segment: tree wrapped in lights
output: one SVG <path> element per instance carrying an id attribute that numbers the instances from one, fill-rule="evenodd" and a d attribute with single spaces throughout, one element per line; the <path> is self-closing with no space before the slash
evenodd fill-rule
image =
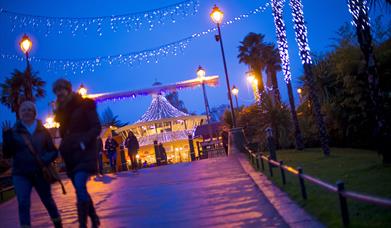
<path id="1" fill-rule="evenodd" d="M 286 0 L 272 0 L 271 5 L 272 3 L 272 8 L 276 30 L 277 40 L 279 52 L 282 64 L 282 68 L 284 76 L 285 81 L 287 86 L 291 114 L 294 126 L 296 149 L 300 150 L 304 149 L 301 131 L 299 125 L 295 106 L 292 87 L 291 83 L 291 79 L 290 62 L 288 50 L 288 44 L 286 36 L 286 31 L 285 24 L 283 18 L 283 6 Z"/>
<path id="2" fill-rule="evenodd" d="M 391 163 L 391 156 L 389 152 L 385 152 L 390 148 L 386 148 L 385 143 L 385 135 L 390 134 L 385 132 L 387 129 L 384 115 L 382 111 L 383 103 L 382 94 L 379 88 L 379 78 L 377 68 L 377 62 L 375 58 L 370 25 L 368 13 L 369 9 L 368 2 L 365 0 L 348 0 L 349 12 L 352 14 L 353 18 L 352 24 L 356 27 L 356 32 L 358 41 L 365 60 L 370 96 L 372 103 L 372 112 L 375 119 L 375 123 L 374 136 L 377 141 L 377 145 L 380 150 L 379 152 L 383 155 L 383 163 Z"/>
<path id="3" fill-rule="evenodd" d="M 323 152 L 325 156 L 328 156 L 330 153 L 328 142 L 328 136 L 325 125 L 323 117 L 320 110 L 320 104 L 317 96 L 315 90 L 314 76 L 312 70 L 312 61 L 310 53 L 310 49 L 308 44 L 307 33 L 307 28 L 305 24 L 303 12 L 303 8 L 301 0 L 290 0 L 290 5 L 292 12 L 296 41 L 298 45 L 299 49 L 299 53 L 302 63 L 304 67 L 305 77 L 307 84 L 309 88 L 309 95 L 312 105 L 312 109 L 319 129 L 320 141 Z"/>

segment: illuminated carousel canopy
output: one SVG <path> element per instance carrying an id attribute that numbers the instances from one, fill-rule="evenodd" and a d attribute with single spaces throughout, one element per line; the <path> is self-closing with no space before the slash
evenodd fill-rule
<path id="1" fill-rule="evenodd" d="M 187 114 L 177 109 L 169 103 L 169 101 L 163 96 L 159 94 L 160 95 L 153 95 L 153 99 L 147 111 L 143 114 L 141 118 L 134 123 L 142 123 L 154 121 L 164 119 L 181 117 L 185 116 L 189 116 L 189 114 Z"/>

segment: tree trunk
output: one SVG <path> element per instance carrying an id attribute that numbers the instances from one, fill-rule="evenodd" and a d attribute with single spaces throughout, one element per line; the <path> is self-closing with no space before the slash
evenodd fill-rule
<path id="1" fill-rule="evenodd" d="M 290 80 L 287 84 L 288 93 L 290 106 L 291 116 L 292 116 L 292 120 L 294 127 L 294 132 L 296 145 L 296 149 L 299 150 L 303 150 L 304 148 L 304 146 L 301 131 L 300 129 L 296 111 L 293 94 L 293 91 L 292 86 Z"/>
<path id="2" fill-rule="evenodd" d="M 319 132 L 320 142 L 324 155 L 327 156 L 330 154 L 330 151 L 328 143 L 328 136 L 323 117 L 321 113 L 321 109 L 319 101 L 315 91 L 315 85 L 313 77 L 315 77 L 314 76 L 312 72 L 312 65 L 310 64 L 304 63 L 305 78 L 309 88 L 309 95 L 312 105 L 312 110 L 314 114 L 316 122 L 318 126 Z"/>
<path id="3" fill-rule="evenodd" d="M 280 106 L 281 104 L 280 93 L 279 91 L 277 79 L 276 72 L 271 72 L 271 79 L 273 91 L 274 101 L 275 99 L 275 104 Z"/>

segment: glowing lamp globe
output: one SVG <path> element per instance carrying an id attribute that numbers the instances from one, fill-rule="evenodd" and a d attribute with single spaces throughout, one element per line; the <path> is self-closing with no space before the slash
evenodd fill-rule
<path id="1" fill-rule="evenodd" d="M 221 24 L 221 23 L 223 19 L 224 14 L 215 4 L 210 15 L 211 18 L 213 22 L 217 24 Z"/>

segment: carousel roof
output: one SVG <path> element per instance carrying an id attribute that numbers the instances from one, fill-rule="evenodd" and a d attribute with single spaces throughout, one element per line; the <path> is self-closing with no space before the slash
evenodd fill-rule
<path id="1" fill-rule="evenodd" d="M 169 102 L 163 95 L 159 94 L 157 95 L 153 95 L 153 98 L 151 104 L 146 112 L 147 113 L 144 113 L 140 119 L 135 122 L 135 124 L 159 120 L 162 119 L 174 118 L 179 117 L 188 116 L 190 115 L 179 110 L 169 103 Z"/>

